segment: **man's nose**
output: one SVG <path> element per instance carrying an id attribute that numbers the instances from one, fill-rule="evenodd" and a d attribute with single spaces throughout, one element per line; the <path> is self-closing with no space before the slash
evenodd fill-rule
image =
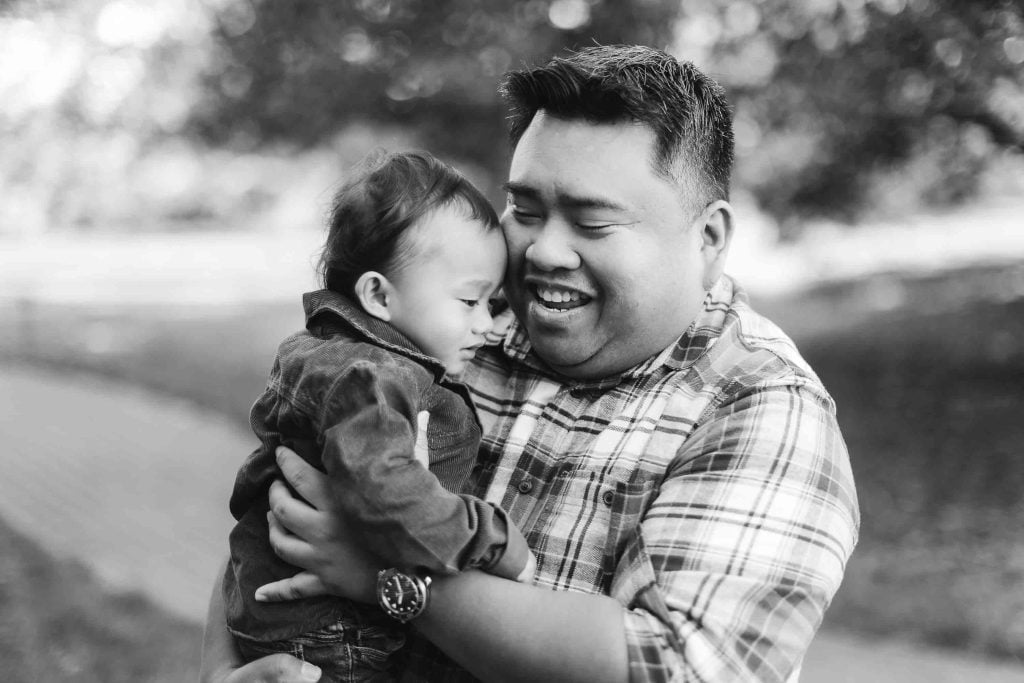
<path id="1" fill-rule="evenodd" d="M 571 227 L 560 221 L 551 220 L 533 234 L 533 240 L 527 248 L 525 253 L 525 257 L 529 264 L 543 271 L 552 271 L 560 269 L 574 270 L 580 267 L 580 258 L 573 245 Z"/>

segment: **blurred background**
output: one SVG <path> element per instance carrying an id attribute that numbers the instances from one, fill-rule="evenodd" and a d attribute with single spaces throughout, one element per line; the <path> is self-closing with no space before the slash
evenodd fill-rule
<path id="1" fill-rule="evenodd" d="M 500 204 L 509 153 L 496 83 L 501 73 L 592 43 L 635 42 L 657 46 L 694 63 L 721 82 L 735 108 L 737 230 L 729 270 L 747 287 L 755 304 L 789 332 L 835 397 L 857 478 L 863 513 L 862 539 L 805 669 L 804 681 L 1022 680 L 1024 676 L 1024 422 L 1024 3 L 1019 0 L 731 0 L 525 0 L 307 0 L 0 0 L 0 435 L 0 667 L 9 681 L 194 681 L 203 612 L 229 526 L 226 503 L 236 466 L 254 444 L 246 426 L 249 406 L 261 389 L 279 339 L 303 324 L 298 295 L 314 286 L 313 267 L 330 198 L 348 169 L 372 149 L 427 148 L 453 161 Z"/>

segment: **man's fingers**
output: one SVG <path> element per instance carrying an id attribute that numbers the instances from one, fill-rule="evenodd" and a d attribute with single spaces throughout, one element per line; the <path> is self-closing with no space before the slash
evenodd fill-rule
<path id="1" fill-rule="evenodd" d="M 323 515 L 304 501 L 295 497 L 282 480 L 274 480 L 271 484 L 268 495 L 269 506 L 273 515 L 280 524 L 291 533 L 303 539 L 313 540 L 319 538 L 322 534 L 324 522 Z"/>
<path id="2" fill-rule="evenodd" d="M 307 463 L 293 451 L 283 446 L 276 449 L 276 457 L 277 463 L 284 477 L 300 496 L 315 508 L 324 509 L 330 498 L 327 477 L 312 466 Z"/>
<path id="3" fill-rule="evenodd" d="M 314 665 L 287 654 L 277 654 L 261 658 L 235 670 L 224 679 L 224 683 L 312 683 L 320 680 L 321 670 Z"/>
<path id="4" fill-rule="evenodd" d="M 271 602 L 291 600 L 307 597 L 319 596 L 328 594 L 328 590 L 319 577 L 309 572 L 302 572 L 292 577 L 266 584 L 256 590 L 255 599 L 261 602 Z"/>
<path id="5" fill-rule="evenodd" d="M 271 512 L 267 514 L 269 530 L 269 542 L 276 555 L 288 563 L 304 568 L 308 568 L 309 562 L 313 549 L 306 541 L 288 532 Z"/>

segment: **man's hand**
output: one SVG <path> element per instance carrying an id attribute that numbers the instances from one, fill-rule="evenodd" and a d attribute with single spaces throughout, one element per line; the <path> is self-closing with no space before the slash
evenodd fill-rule
<path id="1" fill-rule="evenodd" d="M 293 577 L 262 586 L 257 592 L 257 600 L 276 601 L 331 594 L 364 602 L 374 602 L 376 578 L 380 563 L 360 546 L 338 509 L 332 505 L 328 478 L 287 448 L 281 447 L 277 450 L 277 462 L 285 478 L 301 498 L 296 498 L 282 481 L 274 481 L 269 492 L 270 512 L 268 516 L 271 546 L 280 558 L 305 570 Z"/>

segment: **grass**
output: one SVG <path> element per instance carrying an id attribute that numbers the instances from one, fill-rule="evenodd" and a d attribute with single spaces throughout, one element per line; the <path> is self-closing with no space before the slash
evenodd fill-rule
<path id="1" fill-rule="evenodd" d="M 910 317 L 900 311 L 882 315 L 843 334 L 826 336 L 806 345 L 805 354 L 835 396 L 840 407 L 840 421 L 850 449 L 863 512 L 862 540 L 830 616 L 832 622 L 854 627 L 867 625 L 875 633 L 908 633 L 922 640 L 976 651 L 1024 658 L 1024 538 L 1020 534 L 1020 520 L 1024 518 L 1024 459 L 1020 458 L 1024 432 L 1019 410 L 1024 403 L 1024 348 L 1007 340 L 1024 340 L 1024 300 L 999 303 L 976 302 L 961 310 Z"/>
<path id="2" fill-rule="evenodd" d="M 294 305 L 259 305 L 245 310 L 234 307 L 196 310 L 146 306 L 80 307 L 66 305 L 24 304 L 5 310 L 0 306 L 0 362 L 26 362 L 59 369 L 84 370 L 135 383 L 223 413 L 247 427 L 250 406 L 263 389 L 278 343 L 289 333 L 301 328 L 303 320 L 298 296 Z"/>
<path id="3" fill-rule="evenodd" d="M 862 509 L 861 539 L 827 619 L 829 624 L 876 635 L 892 634 L 980 653 L 1024 659 L 1024 540 L 1019 531 L 1024 512 L 1024 459 L 1020 458 L 1024 432 L 1020 411 L 1024 398 L 1024 296 L 1020 289 L 1024 267 L 1013 265 L 995 268 L 974 268 L 937 276 L 876 281 L 823 289 L 796 306 L 778 305 L 773 314 L 788 329 L 802 329 L 800 348 L 836 399 L 841 425 L 850 451 Z M 889 293 L 883 298 L 899 304 L 890 310 L 872 312 L 856 302 L 868 301 L 882 287 Z M 826 325 L 811 330 L 802 310 Z"/>
<path id="4" fill-rule="evenodd" d="M 923 278 L 891 277 L 823 288 L 800 300 L 757 303 L 791 333 L 836 399 L 857 480 L 863 515 L 861 541 L 827 618 L 828 625 L 862 633 L 897 636 L 981 653 L 1024 659 L 1024 540 L 1018 530 L 1024 515 L 1024 459 L 1019 457 L 1024 437 L 1024 345 L 1024 267 L 1019 265 L 972 269 Z M 0 313 L 0 362 L 25 362 L 99 372 L 192 400 L 244 423 L 251 402 L 261 389 L 278 340 L 301 323 L 298 304 L 209 312 L 145 308 L 89 309 L 37 305 Z M 195 631 L 173 631 L 170 619 L 143 602 L 103 597 L 82 573 L 72 582 L 30 567 L 47 562 L 22 539 L 3 555 L 7 572 L 37 573 L 12 580 L 79 585 L 89 598 L 78 608 L 94 614 L 74 637 L 114 651 L 149 644 L 149 633 L 170 629 L 169 651 L 178 656 L 194 645 Z M 43 608 L 39 617 L 0 583 L 0 622 L 7 628 L 43 634 L 57 605 Z M 95 624 L 117 624 L 120 620 L 104 616 L 120 608 L 142 621 L 137 628 L 97 631 Z M 65 629 L 75 630 L 76 620 L 62 620 Z M 70 587 L 67 601 L 79 600 Z M 98 674 L 96 680 L 122 680 Z"/>
<path id="5" fill-rule="evenodd" d="M 88 683 L 177 683 L 197 680 L 202 626 L 169 616 L 143 597 L 136 595 L 112 595 L 101 588 L 86 568 L 76 564 L 55 561 L 28 539 L 13 531 L 0 520 L 0 616 L 0 668 L 3 680 L 12 683 L 28 683 L 38 681 Z"/>

